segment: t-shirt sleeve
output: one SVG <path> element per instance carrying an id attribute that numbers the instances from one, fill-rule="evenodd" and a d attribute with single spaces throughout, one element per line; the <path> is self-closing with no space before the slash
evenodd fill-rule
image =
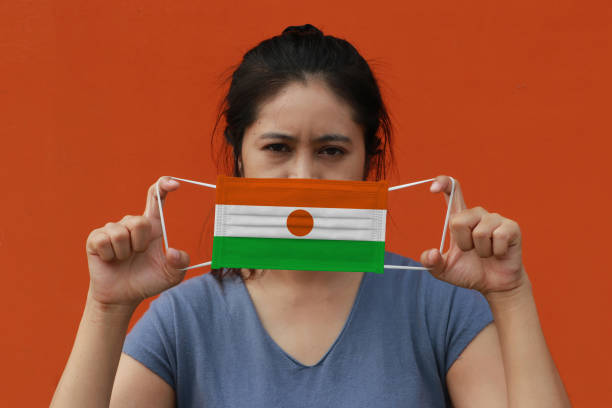
<path id="1" fill-rule="evenodd" d="M 444 377 L 453 364 L 473 339 L 488 325 L 494 320 L 488 303 L 482 294 L 477 291 L 459 287 L 437 280 L 430 275 L 426 278 L 431 280 L 429 291 L 430 301 L 427 308 L 427 319 L 431 326 L 432 333 L 432 339 L 437 356 L 439 373 Z"/>
<path id="2" fill-rule="evenodd" d="M 447 372 L 453 364 L 473 339 L 488 325 L 494 320 L 488 303 L 482 294 L 476 291 L 462 288 L 456 288 L 451 304 L 448 328 L 446 334 L 446 342 L 447 346 L 445 366 Z"/>
<path id="3" fill-rule="evenodd" d="M 175 389 L 176 380 L 176 340 L 174 324 L 174 312 L 171 297 L 164 292 L 156 299 L 152 301 L 149 308 L 128 334 L 124 343 L 123 352 L 140 362 L 159 376 Z"/>

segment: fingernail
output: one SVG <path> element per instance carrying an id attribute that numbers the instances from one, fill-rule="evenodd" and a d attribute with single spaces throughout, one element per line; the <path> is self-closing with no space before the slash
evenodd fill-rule
<path id="1" fill-rule="evenodd" d="M 429 262 L 433 264 L 436 256 L 436 250 L 431 250 L 428 256 Z"/>
<path id="2" fill-rule="evenodd" d="M 177 186 L 179 184 L 176 180 L 170 179 L 166 181 L 169 186 Z"/>
<path id="3" fill-rule="evenodd" d="M 430 187 L 430 191 L 433 192 L 434 192 L 440 189 L 440 183 L 438 181 L 434 181 Z"/>

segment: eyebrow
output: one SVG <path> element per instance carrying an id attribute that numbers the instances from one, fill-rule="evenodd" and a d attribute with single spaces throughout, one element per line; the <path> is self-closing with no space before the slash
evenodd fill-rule
<path id="1" fill-rule="evenodd" d="M 343 135 L 337 134 L 326 134 L 318 137 L 313 141 L 318 142 L 342 142 L 352 144 L 352 140 L 348 137 Z M 259 136 L 263 139 L 277 139 L 289 141 L 293 141 L 297 137 L 281 133 L 273 132 L 268 132 Z"/>

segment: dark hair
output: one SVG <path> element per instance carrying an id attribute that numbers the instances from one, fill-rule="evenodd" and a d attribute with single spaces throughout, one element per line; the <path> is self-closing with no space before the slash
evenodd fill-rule
<path id="1" fill-rule="evenodd" d="M 353 108 L 355 122 L 362 126 L 364 133 L 366 160 L 364 171 L 366 178 L 381 179 L 386 176 L 386 167 L 392 163 L 391 146 L 391 123 L 376 80 L 367 62 L 347 40 L 323 34 L 317 27 L 307 24 L 288 27 L 279 35 L 263 41 L 246 53 L 238 67 L 232 72 L 229 90 L 222 104 L 213 136 L 221 119 L 225 119 L 224 139 L 225 167 L 231 167 L 234 176 L 240 176 L 239 159 L 245 130 L 256 120 L 259 106 L 292 82 L 306 82 L 310 76 L 322 79 L 333 92 Z M 220 282 L 224 276 L 240 275 L 239 269 L 225 268 L 210 271 Z"/>

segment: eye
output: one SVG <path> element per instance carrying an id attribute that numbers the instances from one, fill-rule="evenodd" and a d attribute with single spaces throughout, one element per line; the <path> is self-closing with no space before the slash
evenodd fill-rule
<path id="1" fill-rule="evenodd" d="M 346 150 L 336 147 L 329 146 L 331 147 L 326 147 L 321 149 L 319 152 L 320 153 L 327 156 L 340 156 L 344 154 Z"/>
<path id="2" fill-rule="evenodd" d="M 282 143 L 272 143 L 274 144 L 269 144 L 265 146 L 264 145 L 264 150 L 268 150 L 272 152 L 283 153 L 288 152 L 290 151 L 290 147 L 286 144 Z"/>

